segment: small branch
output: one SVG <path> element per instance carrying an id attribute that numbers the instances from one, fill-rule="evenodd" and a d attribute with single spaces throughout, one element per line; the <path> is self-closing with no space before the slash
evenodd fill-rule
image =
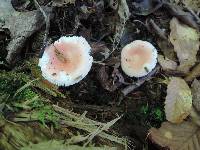
<path id="1" fill-rule="evenodd" d="M 198 15 L 199 14 L 197 14 L 190 8 L 186 7 L 186 8 L 193 16 L 196 20 L 199 25 L 200 23 L 200 19 Z"/>
<path id="2" fill-rule="evenodd" d="M 157 67 L 146 76 L 140 79 L 136 82 L 135 82 L 132 84 L 128 86 L 121 90 L 122 95 L 119 97 L 119 101 L 118 104 L 119 106 L 124 97 L 130 93 L 134 90 L 138 88 L 142 85 L 143 85 L 144 82 L 149 80 L 153 78 L 152 77 L 160 68 L 159 66 Z"/>
<path id="3" fill-rule="evenodd" d="M 146 23 L 148 27 L 149 32 L 157 34 L 158 36 L 164 40 L 167 40 L 168 39 L 165 32 L 163 31 L 165 30 L 163 30 L 155 23 L 153 19 L 150 19 L 149 21 L 149 25 L 147 21 Z"/>

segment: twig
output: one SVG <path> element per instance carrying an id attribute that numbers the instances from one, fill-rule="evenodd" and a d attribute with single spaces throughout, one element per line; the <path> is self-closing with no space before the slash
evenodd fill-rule
<path id="1" fill-rule="evenodd" d="M 40 51 L 39 56 L 40 57 L 42 57 L 44 50 L 45 46 L 46 48 L 48 33 L 49 35 L 50 21 L 50 14 L 47 15 L 43 9 L 42 8 L 37 1 L 38 0 L 34 0 L 34 2 L 36 6 L 36 8 L 37 6 L 43 15 L 45 20 L 46 27 L 45 30 L 44 40 L 43 38 L 43 44 Z"/>
<path id="2" fill-rule="evenodd" d="M 169 39 L 166 37 L 166 33 L 155 23 L 153 19 L 151 19 L 150 18 L 149 23 L 148 25 L 148 20 L 146 23 L 147 27 L 149 31 L 149 32 L 157 34 L 159 37 L 165 40 Z"/>
<path id="3" fill-rule="evenodd" d="M 199 25 L 200 23 L 200 19 L 198 15 L 199 14 L 197 14 L 190 8 L 186 7 L 186 8 L 193 16 L 196 20 Z"/>
<path id="4" fill-rule="evenodd" d="M 137 81 L 121 90 L 122 95 L 119 97 L 119 101 L 118 104 L 119 106 L 124 97 L 137 88 L 141 86 L 144 82 L 149 80 L 153 78 L 151 77 L 161 68 L 159 66 L 157 67 L 146 76 Z"/>

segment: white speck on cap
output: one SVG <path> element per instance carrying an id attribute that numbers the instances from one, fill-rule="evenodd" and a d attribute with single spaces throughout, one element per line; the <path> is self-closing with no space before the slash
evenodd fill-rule
<path id="1" fill-rule="evenodd" d="M 79 82 L 80 81 L 87 75 L 91 68 L 93 60 L 93 56 L 90 56 L 91 48 L 85 38 L 81 37 L 74 36 L 70 37 L 63 36 L 45 49 L 43 56 L 39 60 L 39 64 L 37 65 L 41 67 L 42 75 L 42 76 L 50 82 L 59 86 L 69 86 Z"/>
<path id="2" fill-rule="evenodd" d="M 125 74 L 131 77 L 141 77 L 146 75 L 154 69 L 152 68 L 155 68 L 157 61 L 157 51 L 154 46 L 150 43 L 146 41 L 138 40 L 132 42 L 131 43 L 126 45 L 122 50 L 121 55 L 121 67 Z"/>

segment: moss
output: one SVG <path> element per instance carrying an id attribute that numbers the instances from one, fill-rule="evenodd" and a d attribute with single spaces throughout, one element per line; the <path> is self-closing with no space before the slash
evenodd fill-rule
<path id="1" fill-rule="evenodd" d="M 27 88 L 25 89 L 17 95 L 16 99 L 19 100 L 28 100 L 32 99 L 36 96 L 39 94 L 37 94 L 30 88 Z"/>
<path id="2" fill-rule="evenodd" d="M 52 107 L 49 106 L 45 106 L 45 107 L 40 110 L 39 109 L 38 115 L 39 116 L 37 116 L 40 122 L 44 125 L 46 125 L 47 121 L 48 122 L 54 123 L 52 124 L 56 127 L 58 127 L 58 123 L 59 117 L 52 108 Z"/>

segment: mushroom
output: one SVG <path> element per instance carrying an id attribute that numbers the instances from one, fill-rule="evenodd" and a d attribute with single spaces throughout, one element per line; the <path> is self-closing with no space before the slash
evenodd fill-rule
<path id="1" fill-rule="evenodd" d="M 150 72 L 151 72 L 153 68 L 155 68 L 157 61 L 157 51 L 154 46 L 150 43 L 146 41 L 138 40 L 136 40 L 128 44 L 122 49 L 121 56 L 121 67 L 125 74 L 131 77 L 141 77 L 146 75 Z"/>
<path id="2" fill-rule="evenodd" d="M 42 76 L 50 82 L 59 86 L 69 86 L 79 82 L 80 81 L 87 75 L 91 68 L 93 60 L 93 58 L 90 54 L 91 48 L 85 38 L 81 37 L 74 36 L 70 37 L 63 36 L 45 49 L 42 58 L 39 59 L 39 64 L 37 65 L 41 67 L 42 75 Z"/>

